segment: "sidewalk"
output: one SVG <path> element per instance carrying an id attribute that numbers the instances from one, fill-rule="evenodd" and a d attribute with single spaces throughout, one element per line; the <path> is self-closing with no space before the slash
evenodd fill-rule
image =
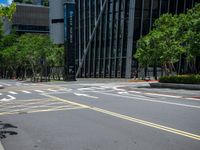
<path id="1" fill-rule="evenodd" d="M 0 150 L 4 150 L 3 146 L 0 140 Z"/>
<path id="2" fill-rule="evenodd" d="M 150 86 L 153 88 L 165 88 L 178 89 L 193 90 L 200 90 L 200 85 L 198 84 L 183 84 L 169 83 L 150 83 Z"/>

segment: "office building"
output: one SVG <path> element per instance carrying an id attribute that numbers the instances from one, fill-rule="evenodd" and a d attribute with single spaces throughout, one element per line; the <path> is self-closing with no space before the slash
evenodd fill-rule
<path id="1" fill-rule="evenodd" d="M 65 27 L 64 23 L 65 17 L 64 3 L 75 2 L 75 32 L 76 38 L 75 42 L 76 62 L 76 72 L 78 77 L 91 78 L 131 78 L 132 73 L 137 69 L 138 65 L 136 60 L 134 60 L 133 55 L 136 51 L 136 41 L 142 36 L 147 34 L 150 30 L 154 21 L 162 14 L 167 13 L 177 14 L 185 12 L 188 9 L 193 7 L 196 3 L 200 2 L 200 0 L 74 0 L 50 0 L 50 34 L 55 43 L 60 44 L 65 43 L 64 36 Z"/>
<path id="2" fill-rule="evenodd" d="M 17 33 L 21 34 L 26 33 L 36 33 L 49 34 L 49 8 L 44 6 L 38 5 L 27 4 L 21 3 L 17 3 L 16 6 L 16 11 L 13 16 L 12 22 L 5 21 L 4 24 L 4 30 L 6 34 L 9 34 L 12 29 L 15 29 Z"/>

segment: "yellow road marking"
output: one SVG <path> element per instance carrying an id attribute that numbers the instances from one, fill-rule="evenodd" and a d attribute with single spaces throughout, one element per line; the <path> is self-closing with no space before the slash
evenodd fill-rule
<path id="1" fill-rule="evenodd" d="M 24 113 L 31 114 L 31 113 L 46 112 L 56 111 L 69 110 L 83 109 L 85 108 L 79 107 L 74 107 L 72 108 L 63 108 L 53 109 L 55 108 L 50 109 L 40 110 L 36 110 L 24 112 Z M 11 115 L 23 113 L 23 112 L 6 112 L 4 113 L 0 113 L 0 116 L 7 115 Z"/>
<path id="2" fill-rule="evenodd" d="M 78 103 L 63 99 L 53 96 L 45 94 L 43 94 L 44 96 L 52 98 L 56 100 L 57 100 L 68 103 L 79 106 L 81 107 L 90 109 L 105 114 L 116 117 L 121 119 L 130 121 L 136 123 L 151 127 L 157 129 L 161 130 L 175 134 L 183 136 L 189 138 L 197 140 L 200 140 L 200 135 L 194 134 L 180 130 L 173 128 L 161 125 L 147 121 L 139 119 L 125 115 L 124 115 L 110 111 L 103 109 L 95 107 L 93 107 L 86 105 Z"/>

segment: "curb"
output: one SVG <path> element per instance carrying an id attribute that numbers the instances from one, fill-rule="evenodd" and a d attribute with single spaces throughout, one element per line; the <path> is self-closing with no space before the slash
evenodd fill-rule
<path id="1" fill-rule="evenodd" d="M 0 150 L 5 150 L 1 142 L 0 140 Z"/>
<path id="2" fill-rule="evenodd" d="M 180 89 L 195 90 L 200 90 L 200 85 L 198 84 L 182 84 L 168 83 L 149 83 L 152 88 L 165 88 Z"/>

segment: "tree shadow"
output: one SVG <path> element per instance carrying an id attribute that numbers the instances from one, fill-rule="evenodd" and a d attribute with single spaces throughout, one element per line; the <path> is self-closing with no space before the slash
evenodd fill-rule
<path id="1" fill-rule="evenodd" d="M 1 120 L 0 122 L 0 139 L 8 138 L 6 137 L 9 135 L 17 135 L 18 133 L 14 131 L 12 131 L 12 129 L 16 129 L 17 127 L 13 125 L 8 123 L 3 123 Z"/>

